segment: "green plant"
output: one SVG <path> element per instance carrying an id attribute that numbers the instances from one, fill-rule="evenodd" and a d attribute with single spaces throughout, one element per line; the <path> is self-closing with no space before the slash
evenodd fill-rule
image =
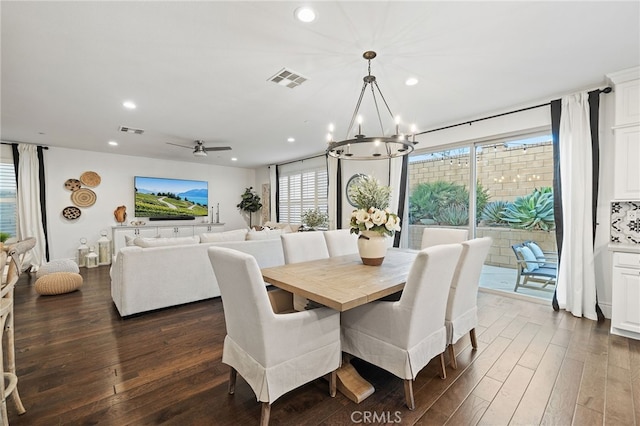
<path id="1" fill-rule="evenodd" d="M 446 225 L 458 226 L 467 225 L 468 223 L 469 214 L 467 206 L 463 204 L 457 204 L 453 203 L 441 208 L 436 216 L 436 220 L 441 224 Z"/>
<path id="2" fill-rule="evenodd" d="M 328 221 L 328 215 L 316 208 L 315 210 L 308 210 L 303 213 L 302 218 L 302 222 L 308 227 L 312 229 L 318 228 L 326 225 Z"/>
<path id="3" fill-rule="evenodd" d="M 536 189 L 530 194 L 516 198 L 513 203 L 509 203 L 503 212 L 502 217 L 504 221 L 508 223 L 510 227 L 518 229 L 537 230 L 549 231 L 555 228 L 554 214 L 553 193 L 551 187 L 545 187 L 540 189 Z"/>
<path id="4" fill-rule="evenodd" d="M 6 232 L 0 232 L 0 242 L 4 243 L 7 239 L 11 238 L 11 234 L 10 234 Z"/>
<path id="5" fill-rule="evenodd" d="M 253 192 L 253 187 L 245 188 L 245 192 L 241 196 L 241 203 L 237 204 L 237 208 L 242 211 L 248 213 L 249 219 L 249 226 L 251 227 L 252 220 L 251 215 L 256 212 L 262 208 L 262 204 L 260 202 L 260 198 L 258 194 L 254 190 Z"/>
<path id="6" fill-rule="evenodd" d="M 485 221 L 487 224 L 498 225 L 507 225 L 507 223 L 504 219 L 502 215 L 504 211 L 508 204 L 506 201 L 499 200 L 487 203 L 482 211 L 481 215 L 481 219 Z"/>
<path id="7" fill-rule="evenodd" d="M 425 182 L 420 184 L 415 187 L 409 199 L 409 219 L 411 223 L 417 223 L 422 219 L 432 219 L 437 220 L 438 216 L 442 217 L 441 211 L 450 206 L 464 205 L 468 212 L 469 204 L 469 193 L 465 186 L 456 183 L 443 181 L 437 181 L 433 182 Z M 476 184 L 476 202 L 478 213 L 476 218 L 480 218 L 480 214 L 489 200 L 490 196 L 486 189 L 479 183 Z M 450 215 L 456 208 L 451 208 L 444 216 Z"/>
<path id="8" fill-rule="evenodd" d="M 386 209 L 389 205 L 391 190 L 390 186 L 382 186 L 373 176 L 362 176 L 357 185 L 352 186 L 349 191 L 349 195 L 358 209 L 363 209 L 376 208 L 382 210 Z"/>
<path id="9" fill-rule="evenodd" d="M 393 231 L 400 231 L 400 218 L 395 214 L 390 212 L 388 208 L 390 199 L 391 189 L 389 186 L 381 186 L 377 179 L 370 176 L 363 176 L 358 183 L 351 187 L 349 193 L 350 197 L 358 208 L 352 212 L 350 223 L 350 232 L 358 234 L 362 231 L 373 231 L 383 235 L 393 235 Z"/>

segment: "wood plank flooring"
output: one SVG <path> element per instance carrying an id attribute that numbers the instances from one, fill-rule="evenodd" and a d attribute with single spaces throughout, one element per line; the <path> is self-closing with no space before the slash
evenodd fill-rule
<path id="1" fill-rule="evenodd" d="M 228 367 L 220 362 L 225 329 L 222 303 L 219 298 L 121 319 L 111 302 L 108 266 L 81 271 L 86 282 L 80 291 L 60 296 L 38 296 L 33 289 L 34 279 L 24 273 L 16 289 L 15 321 L 19 390 L 27 412 L 19 417 L 9 399 L 8 403 L 10 425 L 98 424 L 103 425 L 257 425 L 261 409 L 248 385 L 239 376 L 235 395 L 227 395 Z M 456 344 L 458 370 L 449 369 L 446 380 L 439 379 L 437 358 L 419 374 L 414 384 L 416 409 L 410 412 L 404 404 L 403 381 L 380 369 L 355 359 L 354 365 L 375 387 L 375 393 L 359 405 L 338 394 L 336 398 L 329 398 L 327 381 L 320 379 L 280 397 L 271 408 L 271 425 L 334 425 L 398 423 L 409 425 L 573 425 L 640 425 L 640 342 L 609 334 L 609 321 L 602 324 L 554 311 L 548 306 L 487 293 L 479 293 L 478 351 L 472 351 L 468 337 Z"/>

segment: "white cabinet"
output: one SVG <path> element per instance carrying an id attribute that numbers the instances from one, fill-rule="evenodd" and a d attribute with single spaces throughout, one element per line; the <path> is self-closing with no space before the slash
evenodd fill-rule
<path id="1" fill-rule="evenodd" d="M 613 259 L 612 307 L 611 322 L 611 333 L 640 340 L 640 253 L 622 252 L 613 252 Z"/>
<path id="2" fill-rule="evenodd" d="M 189 225 L 187 226 L 160 226 L 156 229 L 158 229 L 158 235 L 161 237 L 171 238 L 172 237 L 188 237 L 194 235 L 194 225 Z"/>
<path id="3" fill-rule="evenodd" d="M 638 164 L 640 160 L 640 66 L 608 75 L 614 86 L 615 106 L 614 127 L 614 164 L 615 168 L 614 183 L 614 199 L 619 200 L 640 200 L 640 168 Z"/>
<path id="4" fill-rule="evenodd" d="M 224 227 L 219 223 L 215 223 L 211 224 L 194 225 L 193 230 L 193 235 L 199 235 L 205 233 L 222 232 L 224 231 Z"/>
<path id="5" fill-rule="evenodd" d="M 188 237 L 204 233 L 215 232 L 220 232 L 224 231 L 224 223 L 215 223 L 211 224 L 183 225 L 143 226 L 116 226 L 112 227 L 112 243 L 114 255 L 122 248 L 126 246 L 126 237 L 147 237 L 145 238 L 160 237 L 170 238 L 177 237 Z"/>
<path id="6" fill-rule="evenodd" d="M 640 200 L 640 125 L 632 125 L 623 127 L 614 128 L 614 163 L 615 167 L 614 184 L 614 198 L 617 200 Z"/>

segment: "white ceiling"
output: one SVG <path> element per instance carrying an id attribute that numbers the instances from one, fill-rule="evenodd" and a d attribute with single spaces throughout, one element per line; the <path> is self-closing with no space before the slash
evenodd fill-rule
<path id="1" fill-rule="evenodd" d="M 640 65 L 640 2 L 478 2 L 311 2 L 319 17 L 309 25 L 294 20 L 293 12 L 303 2 L 23 2 L 1 1 L 1 140 L 229 166 L 254 167 L 324 153 L 328 123 L 335 123 L 337 138 L 344 138 L 368 66 L 361 53 L 374 49 L 378 54 L 371 68 L 394 114 L 400 115 L 404 122 L 416 124 L 419 131 L 558 96 L 606 84 L 605 74 Z M 284 66 L 310 79 L 293 90 L 266 81 Z M 191 151 L 166 142 L 191 145 L 194 139 L 203 139 L 207 146 L 231 145 L 233 151 L 211 152 L 206 158 L 192 156 Z M 120 125 L 144 129 L 143 136 L 118 132 Z M 134 100 L 138 109 L 128 111 L 121 106 L 124 100 Z M 409 77 L 418 77 L 419 84 L 410 88 L 403 83 Z M 108 146 L 109 139 L 119 142 L 117 147 Z"/>

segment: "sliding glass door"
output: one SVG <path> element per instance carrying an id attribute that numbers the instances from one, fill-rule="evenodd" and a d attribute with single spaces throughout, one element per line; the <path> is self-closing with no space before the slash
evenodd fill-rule
<path id="1" fill-rule="evenodd" d="M 489 236 L 494 240 L 485 264 L 481 280 L 481 287 L 514 293 L 520 264 L 512 247 L 531 240 L 545 252 L 556 251 L 553 217 L 553 159 L 550 130 L 537 133 L 491 140 L 447 150 L 415 153 L 409 159 L 409 248 L 419 249 L 424 229 L 428 227 L 468 229 L 470 238 Z M 516 293 L 551 299 L 554 284 L 533 282 L 518 288 Z"/>

